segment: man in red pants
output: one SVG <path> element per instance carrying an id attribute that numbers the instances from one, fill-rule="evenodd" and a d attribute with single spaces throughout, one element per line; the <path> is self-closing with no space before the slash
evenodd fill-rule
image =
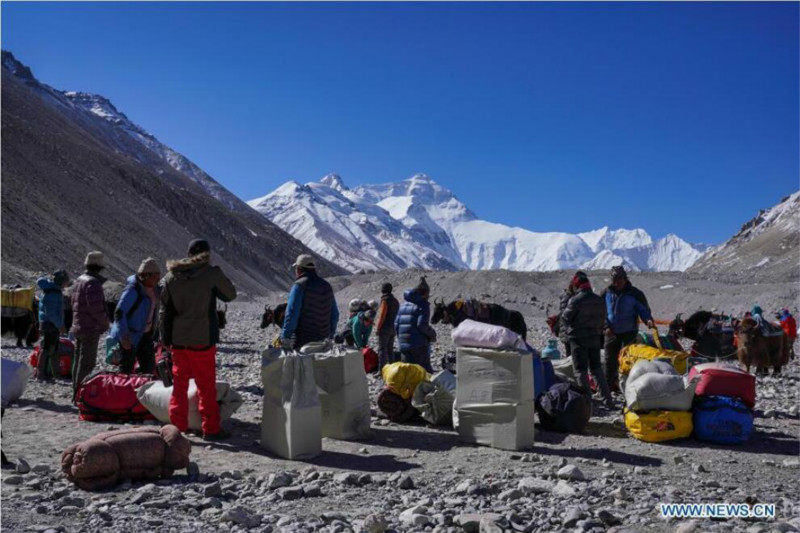
<path id="1" fill-rule="evenodd" d="M 161 294 L 160 329 L 163 345 L 171 347 L 173 359 L 173 391 L 169 406 L 170 421 L 183 432 L 188 431 L 188 392 L 189 380 L 193 378 L 197 387 L 198 407 L 202 420 L 202 431 L 204 440 L 217 440 L 226 438 L 231 435 L 220 427 L 219 407 L 216 400 L 216 345 L 219 340 L 219 328 L 216 310 L 216 298 L 228 302 L 236 298 L 236 289 L 219 267 L 210 265 L 210 245 L 206 240 L 196 239 L 190 243 L 187 258 L 167 263 L 168 272 L 163 281 L 164 286 Z"/>

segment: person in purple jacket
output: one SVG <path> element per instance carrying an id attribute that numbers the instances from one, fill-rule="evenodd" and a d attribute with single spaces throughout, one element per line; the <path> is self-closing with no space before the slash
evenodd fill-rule
<path id="1" fill-rule="evenodd" d="M 105 267 L 103 253 L 98 251 L 93 251 L 87 254 L 85 261 L 85 273 L 77 278 L 71 297 L 73 316 L 72 332 L 76 339 L 76 352 L 72 362 L 73 402 L 77 392 L 78 388 L 84 379 L 91 374 L 96 365 L 97 353 L 100 336 L 109 328 L 110 320 L 104 295 L 103 285 L 107 279 L 99 274 Z"/>

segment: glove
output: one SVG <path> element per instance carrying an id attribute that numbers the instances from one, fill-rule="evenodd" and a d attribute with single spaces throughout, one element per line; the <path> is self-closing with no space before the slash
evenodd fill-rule
<path id="1" fill-rule="evenodd" d="M 281 348 L 281 338 L 278 336 L 272 341 L 271 346 L 275 348 Z"/>
<path id="2" fill-rule="evenodd" d="M 281 338 L 280 339 L 280 345 L 284 350 L 288 350 L 289 351 L 293 350 L 294 344 L 292 340 L 293 339 Z"/>
<path id="3" fill-rule="evenodd" d="M 650 329 L 654 329 L 656 327 L 653 319 L 649 319 L 646 324 Z"/>

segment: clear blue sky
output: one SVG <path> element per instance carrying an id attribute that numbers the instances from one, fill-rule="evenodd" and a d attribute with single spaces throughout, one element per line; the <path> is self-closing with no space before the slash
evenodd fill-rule
<path id="1" fill-rule="evenodd" d="M 718 243 L 726 239 L 759 210 L 799 188 L 798 3 L 563 3 L 227 4 L 2 3 L 2 45 L 31 67 L 37 78 L 59 89 L 88 91 L 105 95 L 133 120 L 188 157 L 244 200 L 264 195 L 286 180 L 313 181 L 332 171 L 340 174 L 349 185 L 400 180 L 422 171 L 449 188 L 484 219 L 539 230 L 583 231 L 600 227 L 643 227 L 657 237 L 673 232 L 690 241 Z"/>

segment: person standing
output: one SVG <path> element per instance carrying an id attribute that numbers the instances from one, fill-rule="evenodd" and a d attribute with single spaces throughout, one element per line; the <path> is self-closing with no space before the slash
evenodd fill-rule
<path id="1" fill-rule="evenodd" d="M 779 321 L 784 332 L 788 339 L 790 350 L 790 358 L 795 359 L 794 345 L 797 337 L 797 326 L 795 318 L 793 317 L 788 308 L 784 308 L 780 314 Z"/>
<path id="2" fill-rule="evenodd" d="M 136 360 L 139 365 L 139 373 L 153 373 L 155 365 L 154 334 L 157 330 L 160 289 L 158 285 L 161 275 L 160 269 L 155 259 L 147 258 L 141 263 L 136 274 L 129 277 L 116 309 L 110 336 L 120 343 L 122 358 L 120 365 L 121 373 L 132 373 Z"/>
<path id="3" fill-rule="evenodd" d="M 42 334 L 41 348 L 37 365 L 37 379 L 44 382 L 57 374 L 58 361 L 57 352 L 60 334 L 64 332 L 64 305 L 63 290 L 69 282 L 69 278 L 65 270 L 57 270 L 50 279 L 42 277 L 37 280 L 37 285 L 42 292 L 38 309 L 38 317 Z"/>
<path id="4" fill-rule="evenodd" d="M 432 373 L 430 346 L 436 339 L 436 333 L 430 324 L 430 305 L 429 301 L 430 289 L 423 276 L 416 288 L 405 290 L 404 297 L 405 302 L 400 306 L 395 322 L 395 327 L 399 340 L 402 362 L 417 364 L 423 367 L 427 372 Z"/>
<path id="5" fill-rule="evenodd" d="M 103 252 L 93 251 L 88 253 L 85 259 L 85 273 L 77 278 L 71 297 L 73 316 L 72 332 L 76 340 L 76 348 L 72 366 L 73 398 L 77 395 L 78 388 L 84 379 L 92 373 L 96 365 L 98 344 L 100 336 L 109 328 L 110 319 L 103 290 L 103 285 L 107 279 L 100 274 L 105 267 Z"/>
<path id="6" fill-rule="evenodd" d="M 395 362 L 394 353 L 394 346 L 396 334 L 395 326 L 395 322 L 399 309 L 400 305 L 398 301 L 392 293 L 393 289 L 392 284 L 387 282 L 382 285 L 381 291 L 382 295 L 378 311 L 377 322 L 376 326 L 378 335 L 379 355 L 379 371 L 381 371 L 385 365 Z"/>
<path id="7" fill-rule="evenodd" d="M 298 350 L 308 343 L 324 341 L 334 337 L 339 318 L 339 313 L 333 290 L 329 283 L 317 274 L 314 257 L 307 254 L 301 254 L 292 266 L 296 276 L 296 280 L 290 290 L 281 336 L 281 345 L 286 349 Z"/>
<path id="8" fill-rule="evenodd" d="M 600 354 L 602 343 L 605 318 L 605 305 L 603 299 L 594 293 L 589 280 L 584 272 L 579 271 L 572 278 L 570 286 L 574 295 L 569 299 L 561 316 L 564 332 L 570 342 L 570 351 L 577 380 L 587 393 L 591 394 L 588 373 L 590 369 L 608 409 L 613 408 L 613 401 L 610 390 L 603 371 Z"/>
<path id="9" fill-rule="evenodd" d="M 202 431 L 204 440 L 217 440 L 227 438 L 231 435 L 221 428 L 216 386 L 216 346 L 219 341 L 219 327 L 216 309 L 217 299 L 228 303 L 237 297 L 236 288 L 219 267 L 210 265 L 211 249 L 207 240 L 197 239 L 190 242 L 186 259 L 168 262 L 160 297 L 159 327 L 162 343 L 171 348 L 173 360 L 173 391 L 169 405 L 170 421 L 182 432 L 187 432 L 189 411 L 188 392 L 189 380 L 194 378 L 198 396 L 198 409 L 202 419 Z"/>
<path id="10" fill-rule="evenodd" d="M 638 319 L 642 320 L 651 328 L 655 327 L 650 309 L 645 295 L 638 289 L 632 285 L 623 266 L 616 266 L 611 269 L 612 283 L 600 294 L 606 305 L 606 324 L 604 349 L 606 381 L 613 392 L 620 392 L 619 381 L 619 366 L 618 357 L 622 347 L 635 342 L 638 334 Z"/>

